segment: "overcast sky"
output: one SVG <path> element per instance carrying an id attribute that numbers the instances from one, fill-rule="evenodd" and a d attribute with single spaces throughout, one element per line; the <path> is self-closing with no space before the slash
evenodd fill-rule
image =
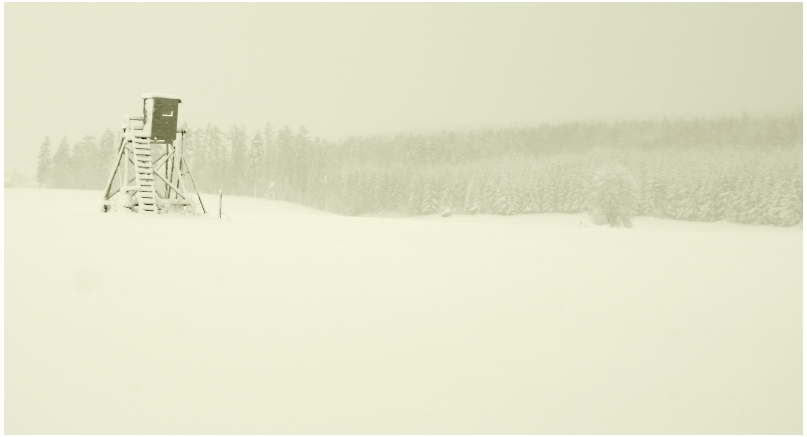
<path id="1" fill-rule="evenodd" d="M 196 128 L 210 122 L 224 129 L 235 123 L 246 125 L 250 135 L 265 124 L 304 126 L 314 135 L 336 140 L 347 135 L 508 126 L 526 126 L 546 122 L 585 119 L 624 119 L 800 111 L 802 106 L 802 4 L 205 4 L 5 3 L 5 165 L 33 175 L 39 145 L 47 134 L 56 146 L 64 134 L 72 142 L 85 135 L 99 136 L 106 128 L 118 129 L 125 114 L 140 111 L 140 94 L 151 91 L 181 95 L 180 118 Z"/>

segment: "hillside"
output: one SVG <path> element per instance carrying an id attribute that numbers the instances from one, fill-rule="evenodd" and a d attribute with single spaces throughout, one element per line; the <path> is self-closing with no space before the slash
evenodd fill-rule
<path id="1" fill-rule="evenodd" d="M 346 217 L 280 201 L 225 196 L 223 208 L 229 219 L 209 216 L 141 216 L 124 212 L 100 214 L 100 191 L 5 189 L 5 433 L 148 433 L 463 434 L 802 433 L 802 228 L 690 222 L 638 217 L 632 230 L 597 227 L 583 214 L 527 214 L 515 216 Z M 218 200 L 206 195 L 205 204 L 212 210 Z"/>

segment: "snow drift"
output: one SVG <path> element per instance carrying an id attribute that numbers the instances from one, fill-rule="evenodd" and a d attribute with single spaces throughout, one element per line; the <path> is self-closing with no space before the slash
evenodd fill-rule
<path id="1" fill-rule="evenodd" d="M 461 433 L 572 433 L 773 434 L 802 432 L 802 230 L 721 223 L 690 223 L 637 217 L 631 230 L 593 226 L 585 215 L 466 216 L 398 218 L 342 217 L 283 202 L 224 197 L 224 211 L 230 219 L 173 215 L 147 217 L 124 213 L 100 214 L 100 191 L 5 189 L 5 433 L 245 434 L 250 433 Z M 210 211 L 217 201 L 204 197 Z"/>

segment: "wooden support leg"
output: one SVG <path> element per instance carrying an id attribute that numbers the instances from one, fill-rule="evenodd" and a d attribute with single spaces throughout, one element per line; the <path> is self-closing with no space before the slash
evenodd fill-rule
<path id="1" fill-rule="evenodd" d="M 184 157 L 182 157 L 182 162 L 184 162 L 185 167 L 187 170 L 190 177 L 198 198 L 204 214 L 206 214 L 206 211 L 204 206 L 200 195 L 199 194 L 196 184 L 189 167 Z"/>
<path id="2" fill-rule="evenodd" d="M 104 196 L 103 201 L 109 200 L 109 194 L 113 180 L 118 170 L 125 147 L 121 147 L 116 160 L 115 165 L 106 185 L 104 192 Z M 107 212 L 107 205 L 102 205 L 102 212 Z"/>

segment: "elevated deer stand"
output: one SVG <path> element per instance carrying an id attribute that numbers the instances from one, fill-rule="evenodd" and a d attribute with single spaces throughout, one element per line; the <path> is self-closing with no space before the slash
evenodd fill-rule
<path id="1" fill-rule="evenodd" d="M 118 149 L 115 163 L 105 189 L 101 212 L 106 212 L 118 206 L 123 206 L 139 213 L 160 213 L 172 210 L 187 212 L 195 212 L 197 199 L 204 213 L 204 207 L 184 155 L 184 130 L 177 130 L 178 105 L 182 100 L 177 96 L 167 94 L 147 93 L 140 96 L 143 100 L 143 115 L 126 117 L 119 136 Z M 187 189 L 186 174 L 190 179 L 196 199 Z M 174 143 L 180 133 L 178 144 Z"/>

